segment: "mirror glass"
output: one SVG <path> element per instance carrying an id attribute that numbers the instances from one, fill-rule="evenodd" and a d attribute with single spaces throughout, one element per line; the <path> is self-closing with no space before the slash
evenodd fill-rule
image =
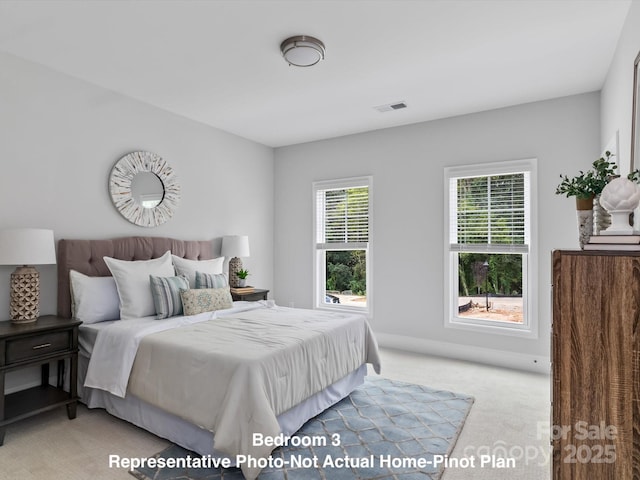
<path id="1" fill-rule="evenodd" d="M 164 186 L 161 180 L 156 174 L 149 172 L 138 172 L 132 179 L 131 184 L 132 198 L 144 208 L 153 208 L 160 204 L 164 196 Z"/>

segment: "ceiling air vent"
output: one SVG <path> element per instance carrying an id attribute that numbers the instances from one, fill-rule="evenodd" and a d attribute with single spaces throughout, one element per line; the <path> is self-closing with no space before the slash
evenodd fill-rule
<path id="1" fill-rule="evenodd" d="M 407 108 L 407 104 L 403 101 L 399 101 L 394 103 L 376 106 L 374 107 L 377 111 L 381 112 L 385 112 Z"/>

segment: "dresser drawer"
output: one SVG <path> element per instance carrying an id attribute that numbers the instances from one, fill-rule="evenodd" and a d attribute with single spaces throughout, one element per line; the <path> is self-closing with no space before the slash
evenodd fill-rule
<path id="1" fill-rule="evenodd" d="M 6 345 L 6 351 L 5 364 L 7 365 L 25 360 L 36 358 L 40 356 L 45 356 L 53 353 L 71 349 L 72 341 L 72 330 L 60 331 L 7 340 Z"/>

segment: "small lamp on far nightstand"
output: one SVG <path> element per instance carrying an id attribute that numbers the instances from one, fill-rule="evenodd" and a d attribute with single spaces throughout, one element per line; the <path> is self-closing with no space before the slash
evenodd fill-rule
<path id="1" fill-rule="evenodd" d="M 249 243 L 248 236 L 236 235 L 223 237 L 221 251 L 221 255 L 230 259 L 229 264 L 229 285 L 232 287 L 239 287 L 239 279 L 237 275 L 237 272 L 243 269 L 242 260 L 238 257 L 246 257 L 250 256 Z"/>
<path id="2" fill-rule="evenodd" d="M 16 270 L 11 275 L 10 304 L 10 318 L 13 323 L 27 323 L 36 321 L 39 316 L 39 272 L 31 265 L 56 264 L 56 259 L 53 230 L 26 228 L 13 229 L 0 230 L 0 265 L 17 265 Z"/>

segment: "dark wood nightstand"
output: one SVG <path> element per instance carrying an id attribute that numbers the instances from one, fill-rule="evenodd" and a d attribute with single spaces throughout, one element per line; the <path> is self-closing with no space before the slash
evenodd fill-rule
<path id="1" fill-rule="evenodd" d="M 0 322 L 0 446 L 3 442 L 7 425 L 39 413 L 61 406 L 66 405 L 69 420 L 76 417 L 77 397 L 78 345 L 78 326 L 83 322 L 50 315 L 40 317 L 36 322 L 25 324 L 13 324 L 8 321 Z M 4 393 L 6 372 L 36 365 L 41 365 L 41 385 L 6 395 Z M 58 377 L 56 386 L 49 385 L 49 365 L 50 361 L 58 361 Z M 63 390 L 65 359 L 69 359 L 69 393 Z"/>
<path id="2" fill-rule="evenodd" d="M 252 301 L 267 300 L 267 297 L 269 290 L 261 289 L 255 289 L 249 293 L 235 293 L 232 291 L 231 293 L 233 301 Z"/>

